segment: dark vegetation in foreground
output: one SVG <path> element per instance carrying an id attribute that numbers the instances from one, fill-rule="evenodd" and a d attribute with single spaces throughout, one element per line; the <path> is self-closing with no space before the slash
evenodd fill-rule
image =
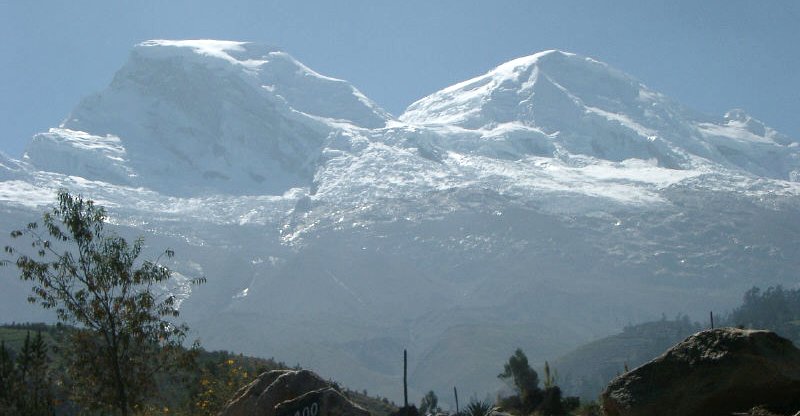
<path id="1" fill-rule="evenodd" d="M 13 323 L 0 326 L 0 414 L 41 415 L 108 414 L 88 412 L 72 399 L 76 385 L 72 382 L 63 358 L 60 354 L 63 343 L 75 329 L 64 325 L 26 324 Z M 159 392 L 131 413 L 138 415 L 216 415 L 238 390 L 251 382 L 260 374 L 266 371 L 291 368 L 282 362 L 221 351 L 210 352 L 200 349 L 195 349 L 195 366 L 181 371 L 179 377 L 159 378 L 155 390 Z M 569 411 L 578 410 L 578 398 L 563 398 L 548 369 L 545 370 L 542 389 L 537 372 L 531 368 L 524 353 L 518 349 L 509 359 L 499 377 L 507 381 L 515 389 L 515 394 L 498 400 L 496 404 L 472 399 L 459 413 L 465 416 L 484 416 L 493 411 L 501 410 L 517 414 L 567 415 Z M 346 397 L 376 416 L 387 416 L 397 411 L 397 406 L 386 398 L 374 397 L 344 388 L 343 392 Z M 431 391 L 420 402 L 421 414 L 441 412 L 436 394 Z"/>
<path id="2" fill-rule="evenodd" d="M 42 323 L 13 323 L 0 326 L 0 415 L 43 415 L 114 414 L 101 411 L 90 412 L 73 399 L 77 387 L 71 379 L 66 364 L 60 354 L 68 333 L 76 329 L 60 325 L 49 325 Z M 146 400 L 145 405 L 132 413 L 139 415 L 216 415 L 233 396 L 235 392 L 255 379 L 257 375 L 267 371 L 294 368 L 271 358 L 267 359 L 222 351 L 206 351 L 201 348 L 193 351 L 196 363 L 189 369 L 183 370 L 179 377 L 159 378 L 155 389 L 158 393 Z M 343 389 L 343 393 L 352 401 L 369 411 L 374 416 L 386 416 L 396 410 L 397 406 L 386 398 L 368 396 L 364 393 Z"/>
<path id="3" fill-rule="evenodd" d="M 0 415 L 63 415 L 86 414 L 87 412 L 71 399 L 72 391 L 76 386 L 71 382 L 63 359 L 60 355 L 61 346 L 72 328 L 61 325 L 48 325 L 41 323 L 13 323 L 0 326 Z M 157 380 L 156 390 L 160 393 L 148 399 L 145 406 L 133 413 L 139 415 L 216 415 L 238 389 L 253 381 L 258 375 L 266 371 L 292 368 L 284 363 L 275 360 L 246 356 L 225 351 L 207 351 L 197 348 L 195 365 L 190 369 L 185 370 L 176 378 L 164 378 Z M 344 389 L 348 398 L 370 411 L 374 416 L 386 416 L 396 408 L 388 399 L 372 398 L 361 393 Z"/>
<path id="4" fill-rule="evenodd" d="M 34 405 L 46 397 L 57 414 L 72 415 L 84 409 L 73 399 L 74 389 L 79 388 L 72 380 L 65 361 L 61 354 L 63 345 L 74 328 L 61 325 L 54 326 L 41 324 L 11 324 L 0 327 L 1 344 L 0 357 L 0 414 L 40 415 L 49 413 L 39 411 Z M 240 356 L 225 352 L 208 352 L 198 349 L 193 370 L 185 370 L 178 379 L 158 379 L 156 390 L 160 393 L 149 399 L 139 414 L 169 414 L 178 409 L 191 410 L 193 414 L 211 414 L 223 404 L 236 388 L 249 380 L 258 372 L 285 367 L 283 363 L 272 360 Z M 44 354 L 44 366 L 31 366 L 29 357 L 25 352 L 31 340 L 44 340 L 43 346 L 37 343 L 34 349 L 36 358 Z M 44 391 L 38 389 L 37 380 L 46 380 Z"/>
<path id="5" fill-rule="evenodd" d="M 599 415 L 599 408 L 592 398 L 565 397 L 559 384 L 566 385 L 570 377 L 557 375 L 567 373 L 559 364 L 581 362 L 588 366 L 593 365 L 592 359 L 599 360 L 609 357 L 626 357 L 631 361 L 617 360 L 598 364 L 606 373 L 590 368 L 587 373 L 598 376 L 597 384 L 605 385 L 615 376 L 633 367 L 635 362 L 650 360 L 664 351 L 663 343 L 673 344 L 672 338 L 682 338 L 703 328 L 683 315 L 673 320 L 664 319 L 626 327 L 621 334 L 595 341 L 568 354 L 551 368 L 548 363 L 539 373 L 531 367 L 523 351 L 517 350 L 508 360 L 499 376 L 513 388 L 514 395 L 498 398 L 494 403 L 473 399 L 462 405 L 459 413 L 465 416 L 486 416 L 489 412 L 500 411 L 521 415 Z M 83 410 L 71 399 L 69 392 L 76 386 L 71 381 L 61 354 L 69 332 L 75 329 L 64 325 L 26 324 L 0 325 L 0 414 L 41 415 L 74 415 Z M 195 365 L 183 371 L 179 377 L 159 379 L 156 390 L 161 393 L 150 398 L 145 406 L 135 413 L 141 415 L 172 414 L 216 415 L 238 389 L 248 384 L 264 371 L 291 368 L 282 362 L 221 351 L 210 352 L 197 348 Z M 753 288 L 745 293 L 742 305 L 720 320 L 723 325 L 772 330 L 800 345 L 800 289 L 785 289 L 779 286 L 763 290 Z M 344 389 L 345 395 L 375 416 L 386 416 L 397 411 L 397 406 L 386 398 L 370 397 L 366 393 Z M 430 391 L 419 402 L 420 415 L 441 413 L 436 392 Z"/>

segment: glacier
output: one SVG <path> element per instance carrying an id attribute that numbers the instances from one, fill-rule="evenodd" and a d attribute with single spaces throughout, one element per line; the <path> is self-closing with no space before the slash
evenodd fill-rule
<path id="1" fill-rule="evenodd" d="M 402 374 L 399 358 L 404 347 L 410 352 L 412 400 L 432 389 L 443 393 L 456 385 L 467 395 L 483 395 L 503 388 L 495 376 L 512 350 L 521 346 L 536 365 L 631 323 L 684 312 L 699 320 L 711 310 L 725 312 L 753 285 L 797 287 L 800 256 L 800 144 L 738 109 L 719 117 L 696 113 L 600 61 L 561 51 L 546 51 L 504 63 L 487 73 L 423 97 L 395 118 L 347 82 L 316 73 L 277 47 L 243 42 L 208 40 L 152 40 L 137 45 L 107 88 L 82 100 L 60 125 L 33 137 L 20 161 L 0 153 L 0 207 L 4 246 L 10 231 L 38 218 L 62 187 L 91 198 L 109 209 L 110 220 L 124 236 L 144 236 L 151 254 L 169 246 L 178 254 L 170 265 L 181 278 L 163 289 L 180 294 L 182 314 L 205 346 L 264 356 L 308 366 L 351 387 L 399 400 Z M 4 320 L 53 319 L 24 301 L 28 289 L 9 268 L 0 268 L 3 278 L 0 313 Z M 208 284 L 191 288 L 185 281 L 203 274 Z M 580 381 L 580 374 L 562 374 L 564 385 Z"/>

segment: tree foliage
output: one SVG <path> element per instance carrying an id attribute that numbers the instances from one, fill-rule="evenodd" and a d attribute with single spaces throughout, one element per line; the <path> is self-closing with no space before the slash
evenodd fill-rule
<path id="1" fill-rule="evenodd" d="M 527 357 L 522 350 L 518 348 L 515 352 L 504 365 L 504 371 L 498 375 L 499 378 L 510 381 L 519 395 L 529 391 L 538 389 L 538 374 L 529 365 Z"/>
<path id="2" fill-rule="evenodd" d="M 125 415 L 142 406 L 148 397 L 153 394 L 157 375 L 170 373 L 192 357 L 181 347 L 189 328 L 173 321 L 179 314 L 175 297 L 157 290 L 157 286 L 165 284 L 172 276 L 171 270 L 158 262 L 161 258 L 173 258 L 174 252 L 167 250 L 155 261 L 140 261 L 144 242 L 140 237 L 132 243 L 106 229 L 106 210 L 90 201 L 61 190 L 54 209 L 43 215 L 43 231 L 35 222 L 11 234 L 13 238 L 28 237 L 31 248 L 23 250 L 7 245 L 5 252 L 17 256 L 15 262 L 20 272 L 20 278 L 33 284 L 29 301 L 55 311 L 60 321 L 78 327 L 70 335 L 66 356 L 70 377 L 74 384 L 74 399 L 88 409 Z M 196 279 L 191 283 L 202 283 L 204 279 Z"/>
<path id="3" fill-rule="evenodd" d="M 800 289 L 784 289 L 781 285 L 764 290 L 754 287 L 747 291 L 743 297 L 743 304 L 731 312 L 726 321 L 729 325 L 746 327 L 758 329 L 768 329 L 774 331 L 783 336 L 791 339 L 796 343 L 800 342 Z"/>
<path id="4" fill-rule="evenodd" d="M 52 415 L 54 411 L 54 402 L 48 370 L 48 348 L 39 331 L 33 339 L 28 331 L 21 349 L 13 360 L 4 342 L 0 342 L 0 414 L 14 414 L 22 416 L 29 416 Z"/>
<path id="5" fill-rule="evenodd" d="M 497 377 L 511 382 L 518 394 L 499 399 L 498 403 L 503 410 L 524 415 L 530 414 L 548 416 L 559 416 L 566 415 L 568 410 L 576 408 L 580 401 L 575 397 L 562 398 L 562 391 L 556 384 L 555 370 L 552 374 L 549 363 L 545 362 L 545 389 L 540 389 L 538 374 L 529 364 L 527 357 L 521 349 L 517 349 L 504 366 L 504 371 Z"/>
<path id="6" fill-rule="evenodd" d="M 508 410 L 514 410 L 524 414 L 530 414 L 542 400 L 542 393 L 538 386 L 539 382 L 538 375 L 534 369 L 529 365 L 528 358 L 519 347 L 504 365 L 504 371 L 497 376 L 502 379 L 510 383 L 515 390 L 517 394 L 504 398 L 500 403 L 501 407 Z"/>
<path id="7" fill-rule="evenodd" d="M 249 383 L 258 375 L 248 370 L 238 359 L 228 358 L 221 362 L 207 365 L 202 368 L 199 380 L 199 388 L 192 400 L 191 407 L 194 415 L 215 415 L 219 413 L 227 402 L 232 399 L 238 390 Z"/>
<path id="8" fill-rule="evenodd" d="M 441 410 L 438 405 L 438 398 L 434 391 L 432 390 L 423 396 L 420 402 L 419 411 L 420 415 L 433 414 L 440 412 Z"/>

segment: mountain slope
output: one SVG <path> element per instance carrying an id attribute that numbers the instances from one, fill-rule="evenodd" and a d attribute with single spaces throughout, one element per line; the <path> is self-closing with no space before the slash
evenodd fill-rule
<path id="1" fill-rule="evenodd" d="M 439 91 L 412 104 L 399 119 L 415 125 L 454 125 L 471 130 L 494 132 L 500 129 L 530 136 L 532 141 L 542 142 L 550 154 L 579 154 L 617 162 L 632 158 L 657 161 L 659 166 L 675 169 L 691 169 L 710 161 L 726 167 L 741 169 L 759 176 L 794 180 L 800 171 L 800 155 L 798 145 L 739 110 L 730 112 L 723 121 L 696 114 L 676 104 L 629 76 L 593 59 L 559 51 L 547 51 L 510 61 L 483 75 Z"/>
<path id="2" fill-rule="evenodd" d="M 586 400 L 597 400 L 601 392 L 614 377 L 625 372 L 625 369 L 633 369 L 655 358 L 674 345 L 703 328 L 691 323 L 685 317 L 682 319 L 653 321 L 625 327 L 622 332 L 593 341 L 565 354 L 550 364 L 558 373 L 558 384 L 567 394 L 576 395 Z"/>
<path id="3" fill-rule="evenodd" d="M 35 136 L 23 161 L 0 159 L 0 224 L 9 231 L 36 219 L 61 186 L 108 206 L 112 221 L 124 236 L 144 235 L 153 252 L 168 246 L 176 251 L 174 292 L 180 293 L 184 315 L 207 347 L 233 350 L 302 363 L 351 386 L 397 399 L 402 375 L 397 353 L 406 347 L 411 354 L 412 398 L 432 389 L 482 395 L 500 387 L 495 376 L 510 353 L 520 346 L 537 366 L 586 341 L 617 331 L 626 324 L 681 312 L 694 316 L 729 309 L 750 286 L 795 285 L 800 264 L 800 185 L 796 180 L 798 144 L 738 110 L 718 119 L 695 114 L 605 63 L 554 50 L 511 61 L 484 75 L 424 97 L 395 120 L 347 83 L 317 74 L 278 49 L 237 42 L 213 41 L 151 41 L 139 45 L 107 89 L 82 101 L 61 127 Z M 24 303 L 25 288 L 6 267 L 0 314 L 19 321 L 36 312 Z M 184 280 L 203 274 L 208 284 L 192 289 Z"/>
<path id="4" fill-rule="evenodd" d="M 58 129 L 36 136 L 26 150 L 26 159 L 37 168 L 125 185 L 144 186 L 166 194 L 183 195 L 210 193 L 280 194 L 294 186 L 309 186 L 322 142 L 332 129 L 317 118 L 334 118 L 343 122 L 373 126 L 382 126 L 388 115 L 346 82 L 321 76 L 307 68 L 280 50 L 241 42 L 207 41 L 148 41 L 135 47 L 126 65 L 118 71 L 108 89 L 83 100 Z"/>

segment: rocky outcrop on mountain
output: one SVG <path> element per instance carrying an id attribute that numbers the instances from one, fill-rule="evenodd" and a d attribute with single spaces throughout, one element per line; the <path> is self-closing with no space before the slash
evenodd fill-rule
<path id="1" fill-rule="evenodd" d="M 0 181 L 14 180 L 21 174 L 22 169 L 19 162 L 11 158 L 0 150 Z"/>
<path id="2" fill-rule="evenodd" d="M 235 396 L 224 408 L 219 416 L 370 416 L 368 412 L 350 401 L 327 382 L 314 373 L 308 370 L 274 370 L 262 374 L 255 380 L 238 391 Z"/>
<path id="3" fill-rule="evenodd" d="M 771 410 L 790 414 L 800 408 L 800 351 L 789 341 L 769 331 L 723 328 L 700 332 L 691 336 L 652 361 L 614 379 L 601 395 L 603 410 L 609 416 L 667 415 L 700 416 L 729 415 L 735 412 L 745 412 L 757 405 Z"/>

